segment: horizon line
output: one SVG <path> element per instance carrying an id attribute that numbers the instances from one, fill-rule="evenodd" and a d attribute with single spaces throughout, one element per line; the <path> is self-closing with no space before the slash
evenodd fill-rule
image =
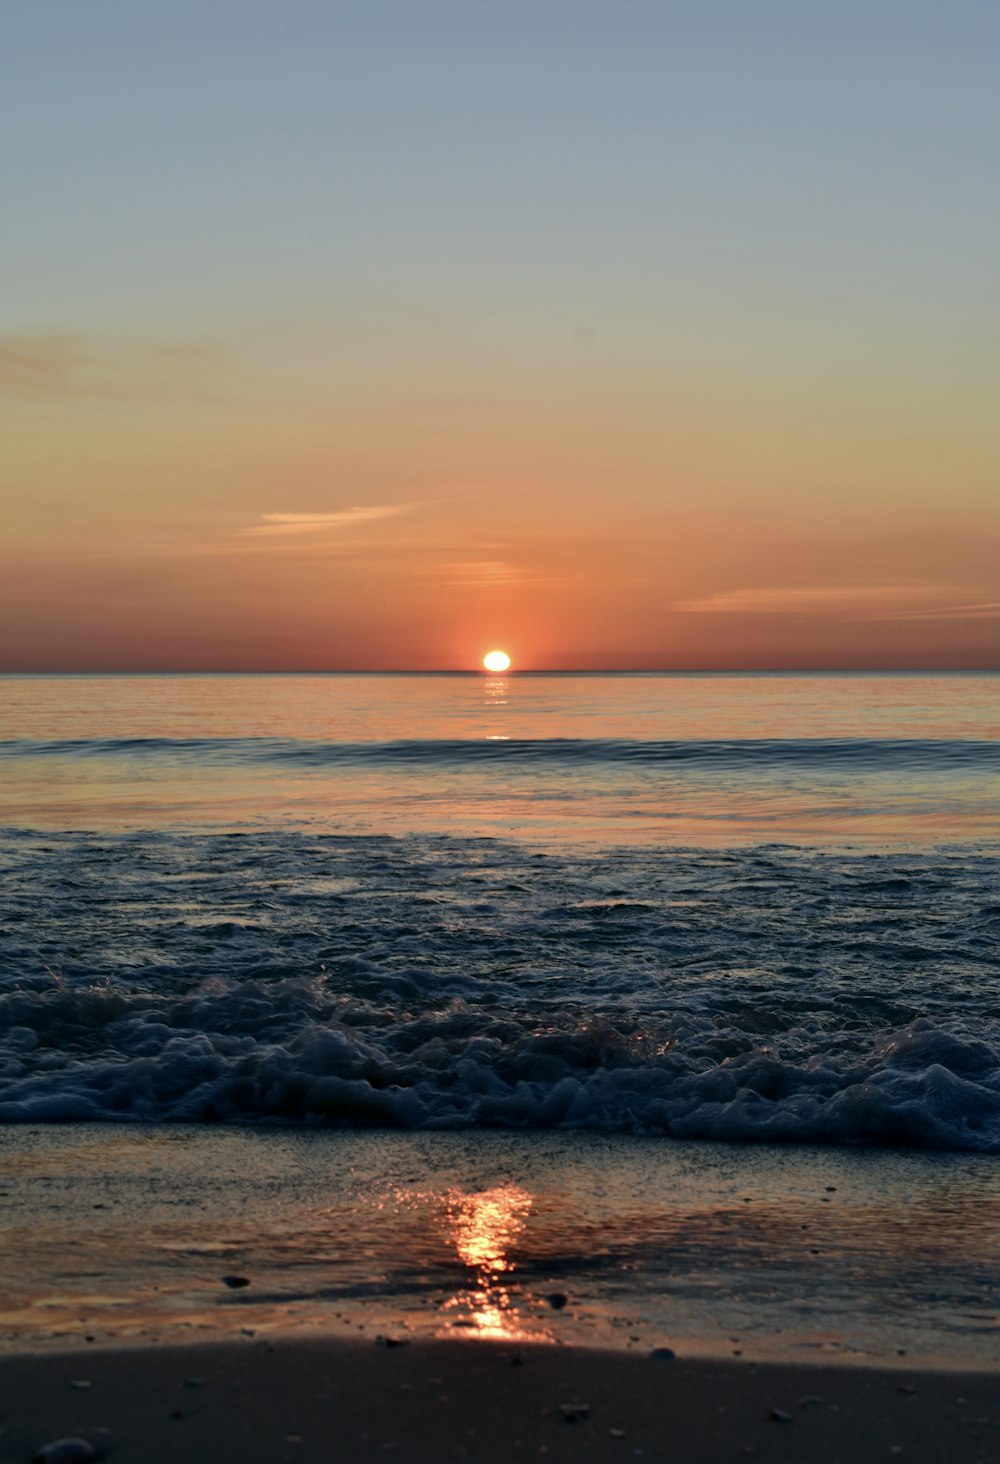
<path id="1" fill-rule="evenodd" d="M 932 675 L 1000 675 L 1000 665 L 957 667 L 938 666 L 826 667 L 804 665 L 791 667 L 604 667 L 547 667 L 513 668 L 494 674 L 481 667 L 457 668 L 302 668 L 298 667 L 226 668 L 185 667 L 165 668 L 110 668 L 106 667 L 19 669 L 0 668 L 0 677 L 91 676 L 446 676 L 465 676 L 489 679 L 540 676 L 679 676 L 692 675 L 701 676 L 882 675 L 909 676 Z"/>

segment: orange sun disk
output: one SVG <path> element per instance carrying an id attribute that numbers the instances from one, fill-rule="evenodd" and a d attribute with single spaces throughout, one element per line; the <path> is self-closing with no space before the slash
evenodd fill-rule
<path id="1" fill-rule="evenodd" d="M 507 671 L 511 663 L 508 654 L 501 650 L 492 650 L 483 657 L 483 665 L 486 670 L 495 674 Z"/>

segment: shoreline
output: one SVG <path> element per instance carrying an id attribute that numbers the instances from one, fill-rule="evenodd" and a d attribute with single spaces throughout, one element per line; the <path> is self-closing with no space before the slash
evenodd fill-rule
<path id="1" fill-rule="evenodd" d="M 639 1358 L 664 1345 L 689 1358 L 846 1367 L 1000 1370 L 996 1246 L 1000 1174 L 989 1156 L 859 1152 L 564 1134 L 330 1132 L 150 1126 L 73 1125 L 3 1130 L 0 1177 L 4 1198 L 0 1245 L 16 1261 L 0 1299 L 0 1355 L 156 1346 L 336 1339 L 335 1346 L 391 1333 L 420 1346 L 437 1341 L 596 1349 Z"/>
<path id="2" fill-rule="evenodd" d="M 79 1437 L 91 1444 L 96 1458 L 163 1464 L 194 1458 L 244 1464 L 308 1464 L 333 1458 L 423 1461 L 466 1458 L 489 1464 L 519 1457 L 543 1457 L 548 1461 L 682 1458 L 688 1464 L 755 1458 L 781 1464 L 808 1459 L 816 1464 L 856 1464 L 899 1458 L 911 1464 L 975 1464 L 995 1457 L 1000 1441 L 1000 1403 L 995 1372 L 739 1362 L 482 1341 L 422 1341 L 395 1346 L 391 1341 L 271 1340 L 13 1355 L 0 1358 L 0 1460 L 5 1464 L 32 1459 L 42 1446 L 60 1437 Z"/>

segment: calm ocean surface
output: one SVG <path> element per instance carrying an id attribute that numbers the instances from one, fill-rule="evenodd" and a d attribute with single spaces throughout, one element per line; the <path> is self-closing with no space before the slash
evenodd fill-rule
<path id="1" fill-rule="evenodd" d="M 1000 1043 L 997 676 L 883 676 L 8 676 L 0 684 L 0 1121 L 143 1120 L 478 1129 L 588 1129 L 619 1133 L 1000 1151 Z"/>

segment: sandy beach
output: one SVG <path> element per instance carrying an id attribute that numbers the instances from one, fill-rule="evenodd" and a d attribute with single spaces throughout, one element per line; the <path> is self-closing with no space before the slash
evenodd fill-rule
<path id="1" fill-rule="evenodd" d="M 90 1443 L 97 1458 L 158 1464 L 209 1459 L 234 1464 L 296 1464 L 300 1461 L 475 1459 L 487 1464 L 519 1457 L 560 1460 L 683 1460 L 690 1464 L 757 1459 L 773 1464 L 861 1464 L 898 1459 L 914 1464 L 967 1464 L 995 1459 L 1000 1445 L 1000 1392 L 993 1374 L 740 1363 L 482 1342 L 420 1342 L 394 1346 L 372 1341 L 272 1341 L 15 1356 L 0 1360 L 3 1464 L 20 1464 L 56 1438 L 76 1437 Z"/>
<path id="2" fill-rule="evenodd" d="M 995 1211 L 989 1157 L 858 1154 L 818 1150 L 609 1141 L 597 1136 L 332 1134 L 78 1125 L 6 1131 L 0 1167 L 5 1208 L 0 1242 L 12 1265 L 0 1301 L 0 1462 L 21 1464 L 57 1438 L 79 1437 L 108 1460 L 260 1461 L 477 1459 L 760 1461 L 919 1461 L 954 1464 L 997 1458 L 1000 1430 L 989 1218 Z"/>

